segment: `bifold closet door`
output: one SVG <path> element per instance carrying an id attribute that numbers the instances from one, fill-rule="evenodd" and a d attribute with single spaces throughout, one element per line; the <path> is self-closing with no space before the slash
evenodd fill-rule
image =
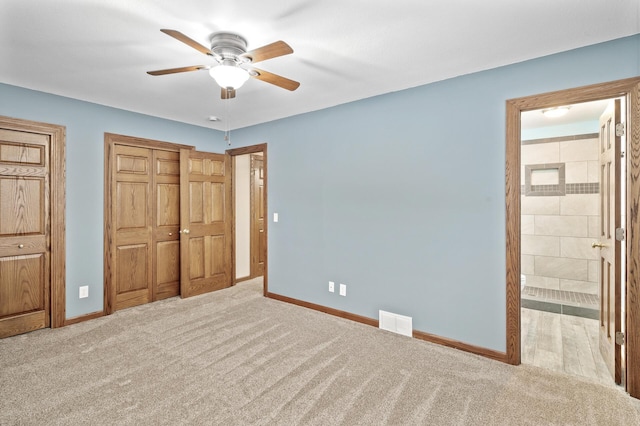
<path id="1" fill-rule="evenodd" d="M 154 201 L 153 209 L 154 223 L 152 246 L 154 251 L 153 256 L 152 277 L 153 301 L 180 295 L 180 243 L 179 239 L 180 219 L 180 157 L 179 152 L 153 150 L 153 157 L 154 168 L 153 173 L 152 197 Z"/>
<path id="2" fill-rule="evenodd" d="M 115 271 L 112 289 L 116 310 L 138 305 L 165 298 L 179 295 L 180 257 L 179 229 L 180 195 L 180 173 L 179 152 L 168 151 L 123 145 L 114 145 L 113 199 L 112 205 L 115 211 Z"/>
<path id="3" fill-rule="evenodd" d="M 113 152 L 112 206 L 115 211 L 115 249 L 114 278 L 111 289 L 114 302 L 114 311 L 150 302 L 152 298 L 152 253 L 153 231 L 152 180 L 152 150 L 144 148 L 121 145 L 115 145 Z"/>

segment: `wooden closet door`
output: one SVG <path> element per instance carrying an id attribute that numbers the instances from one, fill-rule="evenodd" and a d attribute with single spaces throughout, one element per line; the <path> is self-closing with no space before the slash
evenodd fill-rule
<path id="1" fill-rule="evenodd" d="M 179 239 L 180 217 L 180 157 L 179 152 L 153 150 L 154 171 L 153 182 L 154 215 L 153 244 L 153 300 L 158 300 L 180 295 L 180 243 Z"/>
<path id="2" fill-rule="evenodd" d="M 6 337 L 50 326 L 50 195 L 49 178 L 50 138 L 46 135 L 6 129 L 0 129 L 0 337 Z"/>
<path id="3" fill-rule="evenodd" d="M 146 303 L 152 300 L 152 264 L 153 216 L 151 191 L 152 169 L 152 150 L 148 149 L 121 145 L 115 145 L 113 162 L 114 168 L 112 186 L 113 205 L 115 220 L 115 248 L 114 279 L 111 287 L 114 310 L 117 310 Z"/>

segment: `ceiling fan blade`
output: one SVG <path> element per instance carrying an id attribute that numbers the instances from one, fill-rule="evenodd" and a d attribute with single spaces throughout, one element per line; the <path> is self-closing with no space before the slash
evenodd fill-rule
<path id="1" fill-rule="evenodd" d="M 207 67 L 203 65 L 200 65 L 196 66 L 191 66 L 176 68 L 151 71 L 146 72 L 151 75 L 156 76 L 183 72 L 196 71 L 202 69 L 206 69 Z"/>
<path id="2" fill-rule="evenodd" d="M 294 91 L 300 86 L 299 82 L 292 80 L 286 78 L 269 72 L 254 68 L 250 69 L 258 75 L 251 75 L 254 73 L 250 73 L 251 77 L 258 79 L 285 89 L 290 91 Z"/>
<path id="3" fill-rule="evenodd" d="M 293 53 L 293 49 L 289 45 L 283 41 L 277 41 L 270 44 L 250 51 L 240 55 L 241 57 L 250 58 L 252 63 L 257 63 L 269 59 Z"/>
<path id="4" fill-rule="evenodd" d="M 160 31 L 180 41 L 196 50 L 209 56 L 213 56 L 210 50 L 187 36 L 178 31 L 169 29 L 161 29 Z"/>
<path id="5" fill-rule="evenodd" d="M 221 88 L 221 99 L 228 99 L 235 98 L 236 94 L 236 90 L 235 89 L 225 88 Z"/>

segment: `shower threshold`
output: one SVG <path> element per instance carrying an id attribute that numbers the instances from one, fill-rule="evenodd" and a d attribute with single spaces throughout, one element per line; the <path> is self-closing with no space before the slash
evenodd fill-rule
<path id="1" fill-rule="evenodd" d="M 526 286 L 522 289 L 521 296 L 521 307 L 542 311 L 593 319 L 599 319 L 599 297 L 593 294 L 569 291 L 542 288 L 536 287 Z"/>

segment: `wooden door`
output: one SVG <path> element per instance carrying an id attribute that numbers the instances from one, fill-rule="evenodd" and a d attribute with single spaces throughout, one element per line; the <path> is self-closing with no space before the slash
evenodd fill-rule
<path id="1" fill-rule="evenodd" d="M 111 284 L 112 299 L 114 303 L 113 310 L 117 310 L 150 302 L 152 298 L 152 250 L 153 232 L 152 175 L 153 150 L 145 148 L 122 145 L 115 145 L 113 149 L 112 205 L 115 213 L 115 259 L 113 269 L 114 278 Z"/>
<path id="2" fill-rule="evenodd" d="M 0 337 L 6 337 L 50 326 L 50 143 L 50 136 L 43 134 L 26 132 L 0 128 Z"/>
<path id="3" fill-rule="evenodd" d="M 206 153 L 182 149 L 180 153 L 181 169 L 181 222 L 182 228 L 180 242 L 181 257 L 180 288 L 181 297 L 188 297 L 228 287 L 232 285 L 231 274 L 232 263 L 231 206 L 231 186 L 230 159 L 228 155 Z"/>
<path id="4" fill-rule="evenodd" d="M 153 150 L 153 162 L 154 166 L 153 175 L 152 197 L 154 201 L 153 211 L 154 223 L 152 244 L 153 254 L 152 300 L 159 300 L 180 295 L 180 243 L 179 239 L 180 219 L 180 157 L 179 152 L 174 152 L 158 150 Z"/>
<path id="5" fill-rule="evenodd" d="M 179 148 L 173 150 L 154 148 L 155 143 L 149 147 L 115 143 L 109 138 L 107 152 L 111 153 L 108 168 L 111 172 L 110 185 L 105 192 L 111 199 L 109 213 L 112 217 L 105 233 L 113 232 L 114 248 L 110 247 L 107 239 L 105 264 L 109 266 L 106 273 L 109 277 L 105 286 L 107 313 L 117 310 L 179 295 L 180 247 L 179 237 L 180 215 L 180 163 Z M 127 137 L 112 135 L 119 140 L 127 141 Z"/>
<path id="6" fill-rule="evenodd" d="M 264 266 L 266 247 L 266 241 L 264 229 L 265 218 L 264 205 L 264 174 L 263 159 L 262 155 L 251 155 L 251 167 L 250 194 L 251 200 L 250 204 L 251 218 L 250 244 L 251 262 L 251 277 L 257 277 L 264 275 Z"/>
<path id="7" fill-rule="evenodd" d="M 621 331 L 621 287 L 620 264 L 621 242 L 616 239 L 616 229 L 621 227 L 620 202 L 620 137 L 616 135 L 616 124 L 621 122 L 620 100 L 615 100 L 612 108 L 608 109 L 600 118 L 599 150 L 600 154 L 600 236 L 599 241 L 593 243 L 593 247 L 600 250 L 600 322 L 599 341 L 600 351 L 607 366 L 616 383 L 621 384 L 621 345 L 616 343 L 616 333 Z"/>

